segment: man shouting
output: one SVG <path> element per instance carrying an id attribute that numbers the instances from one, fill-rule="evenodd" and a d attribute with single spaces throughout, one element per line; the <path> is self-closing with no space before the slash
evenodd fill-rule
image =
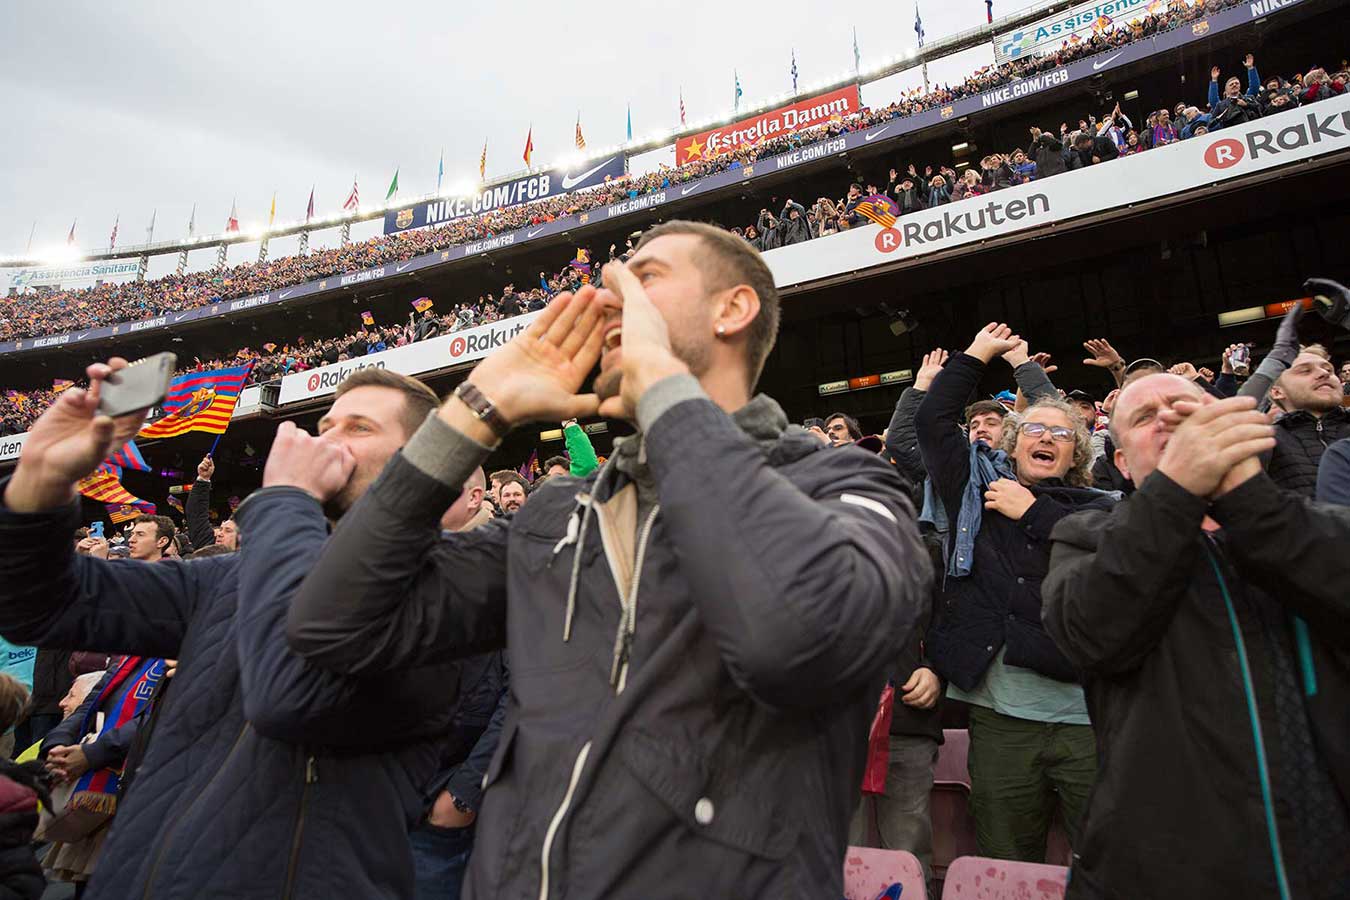
<path id="1" fill-rule="evenodd" d="M 520 337 L 479 365 L 355 505 L 295 598 L 289 621 L 290 646 L 312 663 L 359 676 L 509 645 L 514 668 L 507 717 L 488 777 L 466 889 L 475 897 L 841 896 L 842 858 L 883 673 L 913 630 L 931 575 L 901 483 L 890 467 L 860 449 L 828 449 L 788 419 L 775 401 L 752 390 L 775 339 L 779 313 L 773 278 L 759 255 L 740 238 L 707 225 L 671 221 L 647 232 L 630 261 L 604 268 L 605 287 L 562 296 Z M 608 463 L 588 478 L 547 483 L 512 519 L 437 540 L 426 535 L 467 476 L 512 426 L 598 414 L 634 421 L 641 433 L 620 443 Z M 597 394 L 577 394 L 598 359 Z"/>

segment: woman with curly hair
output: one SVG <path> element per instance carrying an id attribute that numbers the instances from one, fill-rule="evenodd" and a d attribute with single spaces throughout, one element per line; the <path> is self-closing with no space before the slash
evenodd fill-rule
<path id="1" fill-rule="evenodd" d="M 1110 508 L 1112 496 L 1090 488 L 1091 436 L 1078 411 L 1058 397 L 1027 353 L 1027 345 L 1005 325 L 991 323 L 935 377 L 915 416 L 920 453 L 951 524 L 942 600 L 926 645 L 940 678 L 949 683 L 947 697 L 970 704 L 969 751 L 973 810 L 980 856 L 1044 862 L 1049 827 L 1058 807 L 1072 838 L 1075 834 L 1096 772 L 1096 747 L 1078 674 L 1041 626 L 1041 582 L 1049 568 L 1051 531 L 1059 519 L 1086 508 Z M 973 444 L 961 433 L 962 411 L 989 364 L 998 355 L 1013 366 L 1019 382 L 1029 382 L 1027 368 L 1035 366 L 1042 388 L 1016 422 L 1006 420 L 999 449 L 977 439 Z"/>

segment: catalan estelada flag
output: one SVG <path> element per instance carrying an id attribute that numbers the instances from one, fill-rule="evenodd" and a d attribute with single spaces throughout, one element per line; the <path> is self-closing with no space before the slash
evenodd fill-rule
<path id="1" fill-rule="evenodd" d="M 853 208 L 855 212 L 884 227 L 889 228 L 894 226 L 900 211 L 898 205 L 884 195 L 874 194 L 866 197 Z"/>
<path id="2" fill-rule="evenodd" d="M 221 435 L 228 426 L 233 411 L 253 363 L 251 361 L 242 365 L 218 370 L 184 374 L 173 379 L 163 405 L 166 416 L 142 427 L 137 436 L 148 438 L 165 438 L 178 436 L 194 430 Z"/>

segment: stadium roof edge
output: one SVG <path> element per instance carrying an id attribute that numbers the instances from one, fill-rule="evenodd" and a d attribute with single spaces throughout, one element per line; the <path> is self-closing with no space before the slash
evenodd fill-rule
<path id="1" fill-rule="evenodd" d="M 798 93 L 786 92 L 772 96 L 745 112 L 729 113 L 626 144 L 601 148 L 586 155 L 585 159 L 596 159 L 620 152 L 630 156 L 662 148 L 684 137 L 768 111 L 796 98 L 831 91 L 855 83 L 866 84 L 992 40 L 998 33 L 1031 22 L 1072 5 L 1079 0 L 1039 0 L 1025 8 L 986 24 L 929 42 L 927 46 L 887 57 L 882 63 L 864 71 L 831 82 L 811 84 Z M 360 211 L 355 214 L 319 217 L 309 221 L 286 224 L 260 231 L 255 230 L 204 235 L 187 240 L 169 240 L 105 250 L 90 250 L 68 261 L 28 256 L 0 257 L 0 268 L 44 267 L 68 262 L 109 260 L 163 255 L 283 237 L 381 218 L 386 211 L 434 199 L 438 194 L 427 194 Z M 555 167 L 557 163 L 500 175 L 482 185 L 484 189 Z"/>

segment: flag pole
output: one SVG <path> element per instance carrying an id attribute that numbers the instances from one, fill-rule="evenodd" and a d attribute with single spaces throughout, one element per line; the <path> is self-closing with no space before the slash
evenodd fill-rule
<path id="1" fill-rule="evenodd" d="M 213 457 L 215 451 L 220 441 L 223 436 L 223 433 L 217 435 L 210 449 L 207 454 L 208 457 Z"/>

